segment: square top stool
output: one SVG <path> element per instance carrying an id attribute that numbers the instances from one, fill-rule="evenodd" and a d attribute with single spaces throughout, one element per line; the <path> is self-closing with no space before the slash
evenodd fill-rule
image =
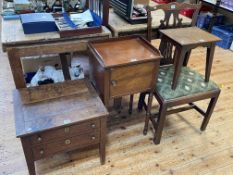
<path id="1" fill-rule="evenodd" d="M 172 84 L 173 91 L 176 87 L 178 82 L 179 74 L 180 74 L 182 65 L 186 66 L 188 62 L 189 57 L 191 50 L 195 48 L 200 46 L 205 47 L 207 48 L 206 61 L 205 77 L 205 81 L 208 82 L 209 80 L 212 66 L 216 42 L 220 41 L 220 38 L 217 37 L 203 30 L 196 27 L 189 27 L 185 28 L 181 28 L 171 29 L 162 30 L 160 31 L 162 35 L 161 41 L 166 41 L 173 44 L 175 47 L 174 60 L 174 64 L 175 68 L 174 73 Z"/>

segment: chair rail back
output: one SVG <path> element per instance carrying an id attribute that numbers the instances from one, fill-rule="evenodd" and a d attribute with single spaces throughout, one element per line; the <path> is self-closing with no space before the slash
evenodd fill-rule
<path id="1" fill-rule="evenodd" d="M 200 4 L 192 4 L 186 3 L 170 2 L 172 3 L 158 5 L 154 6 L 147 6 L 147 38 L 150 42 L 151 41 L 152 31 L 152 21 L 151 12 L 154 11 L 159 10 L 163 10 L 165 15 L 164 14 L 164 19 L 160 20 L 160 24 L 159 29 L 176 28 L 182 27 L 182 19 L 179 15 L 181 11 L 182 10 L 187 8 L 194 9 L 194 11 L 191 24 L 190 25 L 190 26 L 194 26 L 196 23 L 197 19 L 201 6 Z M 169 23 L 172 16 L 173 16 L 173 23 L 171 24 Z"/>

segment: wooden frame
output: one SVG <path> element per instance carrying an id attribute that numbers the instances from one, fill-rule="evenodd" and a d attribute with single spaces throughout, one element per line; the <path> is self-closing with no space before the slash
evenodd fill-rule
<path id="1" fill-rule="evenodd" d="M 105 163 L 106 126 L 108 113 L 106 109 L 89 81 L 85 80 L 76 80 L 74 81 L 68 81 L 65 83 L 50 84 L 31 88 L 25 88 L 14 91 L 14 96 L 15 124 L 17 137 L 21 139 L 21 141 L 30 175 L 35 175 L 35 161 L 51 156 L 55 154 L 95 146 L 99 148 L 100 161 L 102 165 Z M 56 105 L 56 109 L 52 108 L 47 108 L 47 105 L 53 106 Z M 75 105 L 75 108 L 69 108 L 70 103 L 71 104 Z M 66 106 L 67 111 L 61 107 Z M 88 109 L 92 105 L 93 110 Z M 30 111 L 33 107 L 34 112 Z"/>
<path id="2" fill-rule="evenodd" d="M 151 41 L 152 35 L 152 21 L 151 12 L 154 11 L 159 10 L 163 10 L 165 14 L 165 15 L 164 19 L 160 21 L 160 24 L 159 29 L 178 28 L 182 27 L 182 18 L 179 18 L 180 12 L 182 9 L 187 8 L 195 9 L 190 26 L 195 26 L 197 19 L 201 6 L 200 4 L 179 3 L 176 2 L 172 2 L 168 4 L 163 4 L 155 6 L 148 6 L 147 9 L 147 38 L 150 42 Z M 170 18 L 172 17 L 173 15 L 173 24 L 171 25 L 169 25 Z"/>
<path id="3" fill-rule="evenodd" d="M 87 49 L 87 40 L 79 40 L 77 41 L 71 41 L 56 43 L 41 44 L 37 44 L 29 46 L 16 47 L 8 48 L 7 51 L 9 61 L 16 88 L 18 89 L 20 88 L 24 88 L 26 87 L 26 83 L 24 78 L 21 60 L 20 61 L 21 57 L 38 55 L 49 54 L 56 54 L 56 53 L 60 54 L 60 57 L 62 65 L 63 72 L 65 79 L 65 80 L 69 80 L 70 78 L 68 70 L 68 67 L 66 59 L 68 53 L 78 51 L 82 51 Z M 98 37 L 96 38 L 92 38 L 92 40 L 99 39 Z M 106 37 L 101 37 L 104 38 Z"/>
<path id="4" fill-rule="evenodd" d="M 62 67 L 64 76 L 67 76 L 68 70 L 66 59 L 68 53 L 82 50 L 86 50 L 86 40 L 78 41 L 68 42 L 49 44 L 35 45 L 24 47 L 8 48 L 8 57 L 16 87 L 14 98 L 15 119 L 17 135 L 21 140 L 30 175 L 36 175 L 34 161 L 56 154 L 58 152 L 64 152 L 89 146 L 96 145 L 99 147 L 100 159 L 101 164 L 105 164 L 106 122 L 108 113 L 90 82 L 84 80 L 70 81 L 59 83 L 40 86 L 36 87 L 26 88 L 26 85 L 23 73 L 21 61 L 21 57 L 57 53 L 61 55 Z M 44 104 L 51 104 L 58 99 L 59 99 L 56 104 L 61 104 L 55 108 L 43 111 L 41 115 L 40 112 L 30 113 L 30 107 L 40 108 Z M 59 112 L 60 107 L 65 104 L 69 104 L 75 101 L 73 111 L 73 115 L 68 111 Z M 77 129 L 80 124 L 88 126 L 78 132 L 74 135 L 70 135 L 66 132 L 66 128 L 72 128 Z M 52 141 L 49 140 L 41 142 L 40 136 L 45 135 L 51 136 L 55 133 L 61 133 L 62 130 L 63 132 L 62 136 L 58 134 Z M 95 110 L 91 112 L 88 105 L 84 103 L 88 102 L 99 110 Z M 33 125 L 34 118 L 39 118 L 40 126 Z M 46 123 L 49 116 L 51 120 L 61 121 L 56 123 L 57 122 Z M 36 145 L 32 144 L 32 138 L 39 142 Z M 50 110 L 59 114 L 48 115 Z M 92 127 L 92 122 L 97 122 L 99 124 Z M 32 126 L 36 126 L 35 129 L 31 126 L 28 131 L 29 122 Z M 50 144 L 51 144 L 56 145 L 52 150 Z M 27 120 L 27 128 L 25 124 L 25 117 Z M 89 134 L 85 133 L 89 127 Z M 79 101 L 80 98 L 88 99 Z M 59 149 L 59 143 L 63 145 Z M 75 94 L 74 91 L 78 91 L 80 92 Z M 57 120 L 52 118 L 60 117 Z M 82 82 L 86 82 L 84 87 Z M 82 107 L 78 110 L 79 105 Z M 71 98 L 74 100 L 66 100 Z M 65 123 L 67 119 L 69 123 Z M 47 106 L 44 108 L 48 109 Z"/>
<path id="5" fill-rule="evenodd" d="M 150 60 L 140 60 L 119 65 L 115 65 L 108 67 L 105 66 L 100 55 L 99 56 L 93 44 L 96 43 L 100 43 L 112 41 L 122 41 L 120 40 L 139 38 L 144 44 L 156 53 L 160 55 L 160 54 L 157 49 L 152 46 L 149 42 L 141 37 L 137 36 L 129 36 L 127 37 L 113 38 L 111 39 L 99 41 L 95 41 L 89 42 L 88 46 L 89 50 L 90 57 L 91 71 L 90 76 L 91 74 L 91 79 L 96 88 L 100 95 L 103 101 L 106 106 L 109 106 L 109 102 L 110 98 L 118 98 L 124 95 L 131 95 L 131 99 L 133 98 L 132 94 L 145 91 L 147 90 L 151 91 L 151 100 L 152 98 L 152 94 L 154 87 L 155 81 L 157 76 L 157 72 L 159 64 L 159 59 L 154 58 Z M 151 83 L 150 87 L 143 89 L 141 88 L 140 90 L 127 92 L 122 93 L 115 96 L 111 94 L 111 86 L 112 82 L 110 81 L 112 73 L 115 69 L 129 68 L 133 66 L 139 66 L 147 63 L 150 64 L 154 64 L 154 68 L 153 72 L 155 72 L 155 73 L 151 75 L 153 80 Z"/>
<path id="6" fill-rule="evenodd" d="M 143 133 L 146 135 L 148 130 L 148 126 L 149 120 L 151 120 L 154 128 L 155 129 L 154 138 L 154 142 L 155 144 L 159 144 L 161 139 L 163 127 L 166 119 L 166 115 L 174 114 L 175 113 L 182 112 L 187 110 L 194 109 L 201 114 L 204 118 L 200 128 L 202 132 L 203 131 L 205 130 L 212 114 L 217 101 L 220 93 L 221 91 L 219 88 L 218 90 L 214 90 L 204 93 L 200 93 L 193 95 L 183 97 L 179 97 L 174 99 L 168 100 L 164 100 L 156 90 L 155 89 L 154 95 L 158 101 L 160 105 L 159 112 L 154 115 L 158 117 L 156 122 L 154 117 L 151 116 L 153 115 L 147 116 L 146 117 L 145 124 Z M 201 108 L 199 108 L 196 104 L 195 106 L 194 102 L 202 100 L 206 100 L 204 99 L 210 99 L 210 101 L 207 109 L 205 113 Z M 146 94 L 146 93 L 142 94 L 141 94 L 138 106 L 138 110 L 142 110 L 143 106 L 147 111 L 147 107 L 145 101 L 144 103 L 144 98 Z M 184 104 L 188 104 L 188 106 L 176 108 L 168 111 L 167 109 L 170 107 L 178 106 Z"/>

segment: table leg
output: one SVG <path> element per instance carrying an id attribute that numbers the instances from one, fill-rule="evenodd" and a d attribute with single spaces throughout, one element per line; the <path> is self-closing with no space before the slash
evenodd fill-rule
<path id="1" fill-rule="evenodd" d="M 30 140 L 27 138 L 21 138 L 21 141 L 23 149 L 25 155 L 26 161 L 28 168 L 29 174 L 32 175 L 36 175 L 35 168 L 34 160 L 33 157 L 33 153 L 32 153 Z"/>
<path id="2" fill-rule="evenodd" d="M 173 78 L 172 85 L 172 89 L 175 90 L 178 82 L 179 77 L 181 70 L 184 60 L 184 59 L 186 52 L 184 48 L 185 47 L 177 47 L 176 45 L 176 49 L 177 49 L 175 53 L 176 53 L 175 58 L 175 60 L 174 67 L 175 65 Z"/>
<path id="3" fill-rule="evenodd" d="M 120 114 L 121 110 L 122 102 L 122 97 L 117 97 L 119 98 L 114 98 L 114 105 L 113 105 L 115 110 L 117 110 Z"/>
<path id="4" fill-rule="evenodd" d="M 62 69 L 65 81 L 66 80 L 70 80 L 71 79 L 69 71 L 69 67 L 67 59 L 68 56 L 70 56 L 70 53 L 61 53 L 60 55 L 60 59 L 62 67 Z"/>
<path id="5" fill-rule="evenodd" d="M 131 94 L 130 96 L 129 109 L 129 114 L 132 114 L 133 108 L 133 104 L 134 94 Z"/>
<path id="6" fill-rule="evenodd" d="M 106 121 L 107 123 L 106 119 L 106 115 L 105 117 L 103 117 L 99 120 L 101 120 L 101 126 L 100 141 L 99 145 L 100 161 L 102 166 L 105 162 L 105 160 L 106 154 L 105 156 L 106 149 L 105 151 L 106 137 Z"/>
<path id="7" fill-rule="evenodd" d="M 205 77 L 205 81 L 208 82 L 210 77 L 212 65 L 214 56 L 215 48 L 215 43 L 213 43 L 208 47 L 207 47 L 206 62 Z"/>
<path id="8" fill-rule="evenodd" d="M 149 93 L 148 102 L 148 104 L 146 113 L 145 124 L 143 132 L 144 135 L 146 135 L 148 130 L 148 126 L 151 115 L 151 110 L 153 99 L 153 91 Z"/>

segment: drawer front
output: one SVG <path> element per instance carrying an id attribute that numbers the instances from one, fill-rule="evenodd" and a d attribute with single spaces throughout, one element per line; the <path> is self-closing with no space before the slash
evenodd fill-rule
<path id="1" fill-rule="evenodd" d="M 99 143 L 100 137 L 100 133 L 98 132 L 95 132 L 91 133 L 77 136 L 75 136 L 68 138 L 55 141 L 50 143 L 38 145 L 32 148 L 33 153 L 34 157 L 34 160 L 38 160 L 44 158 L 48 156 L 50 156 L 59 152 L 65 152 L 67 151 L 76 149 L 91 145 L 93 145 Z"/>
<path id="2" fill-rule="evenodd" d="M 81 135 L 83 134 L 92 132 L 96 130 L 99 130 L 100 126 L 100 121 L 99 119 L 95 119 L 97 120 L 86 121 L 79 124 L 76 124 L 65 127 L 63 127 L 49 131 L 42 132 L 42 133 L 31 136 L 31 142 L 33 145 L 46 143 L 54 140 L 54 139 L 70 137 L 76 135 Z"/>
<path id="3" fill-rule="evenodd" d="M 126 95 L 138 92 L 144 91 L 151 88 L 152 83 L 155 82 L 155 68 L 156 64 L 157 63 L 153 62 L 152 62 L 143 63 L 135 65 L 126 66 L 118 68 L 111 69 L 110 82 L 110 97 L 114 97 L 119 96 Z"/>

